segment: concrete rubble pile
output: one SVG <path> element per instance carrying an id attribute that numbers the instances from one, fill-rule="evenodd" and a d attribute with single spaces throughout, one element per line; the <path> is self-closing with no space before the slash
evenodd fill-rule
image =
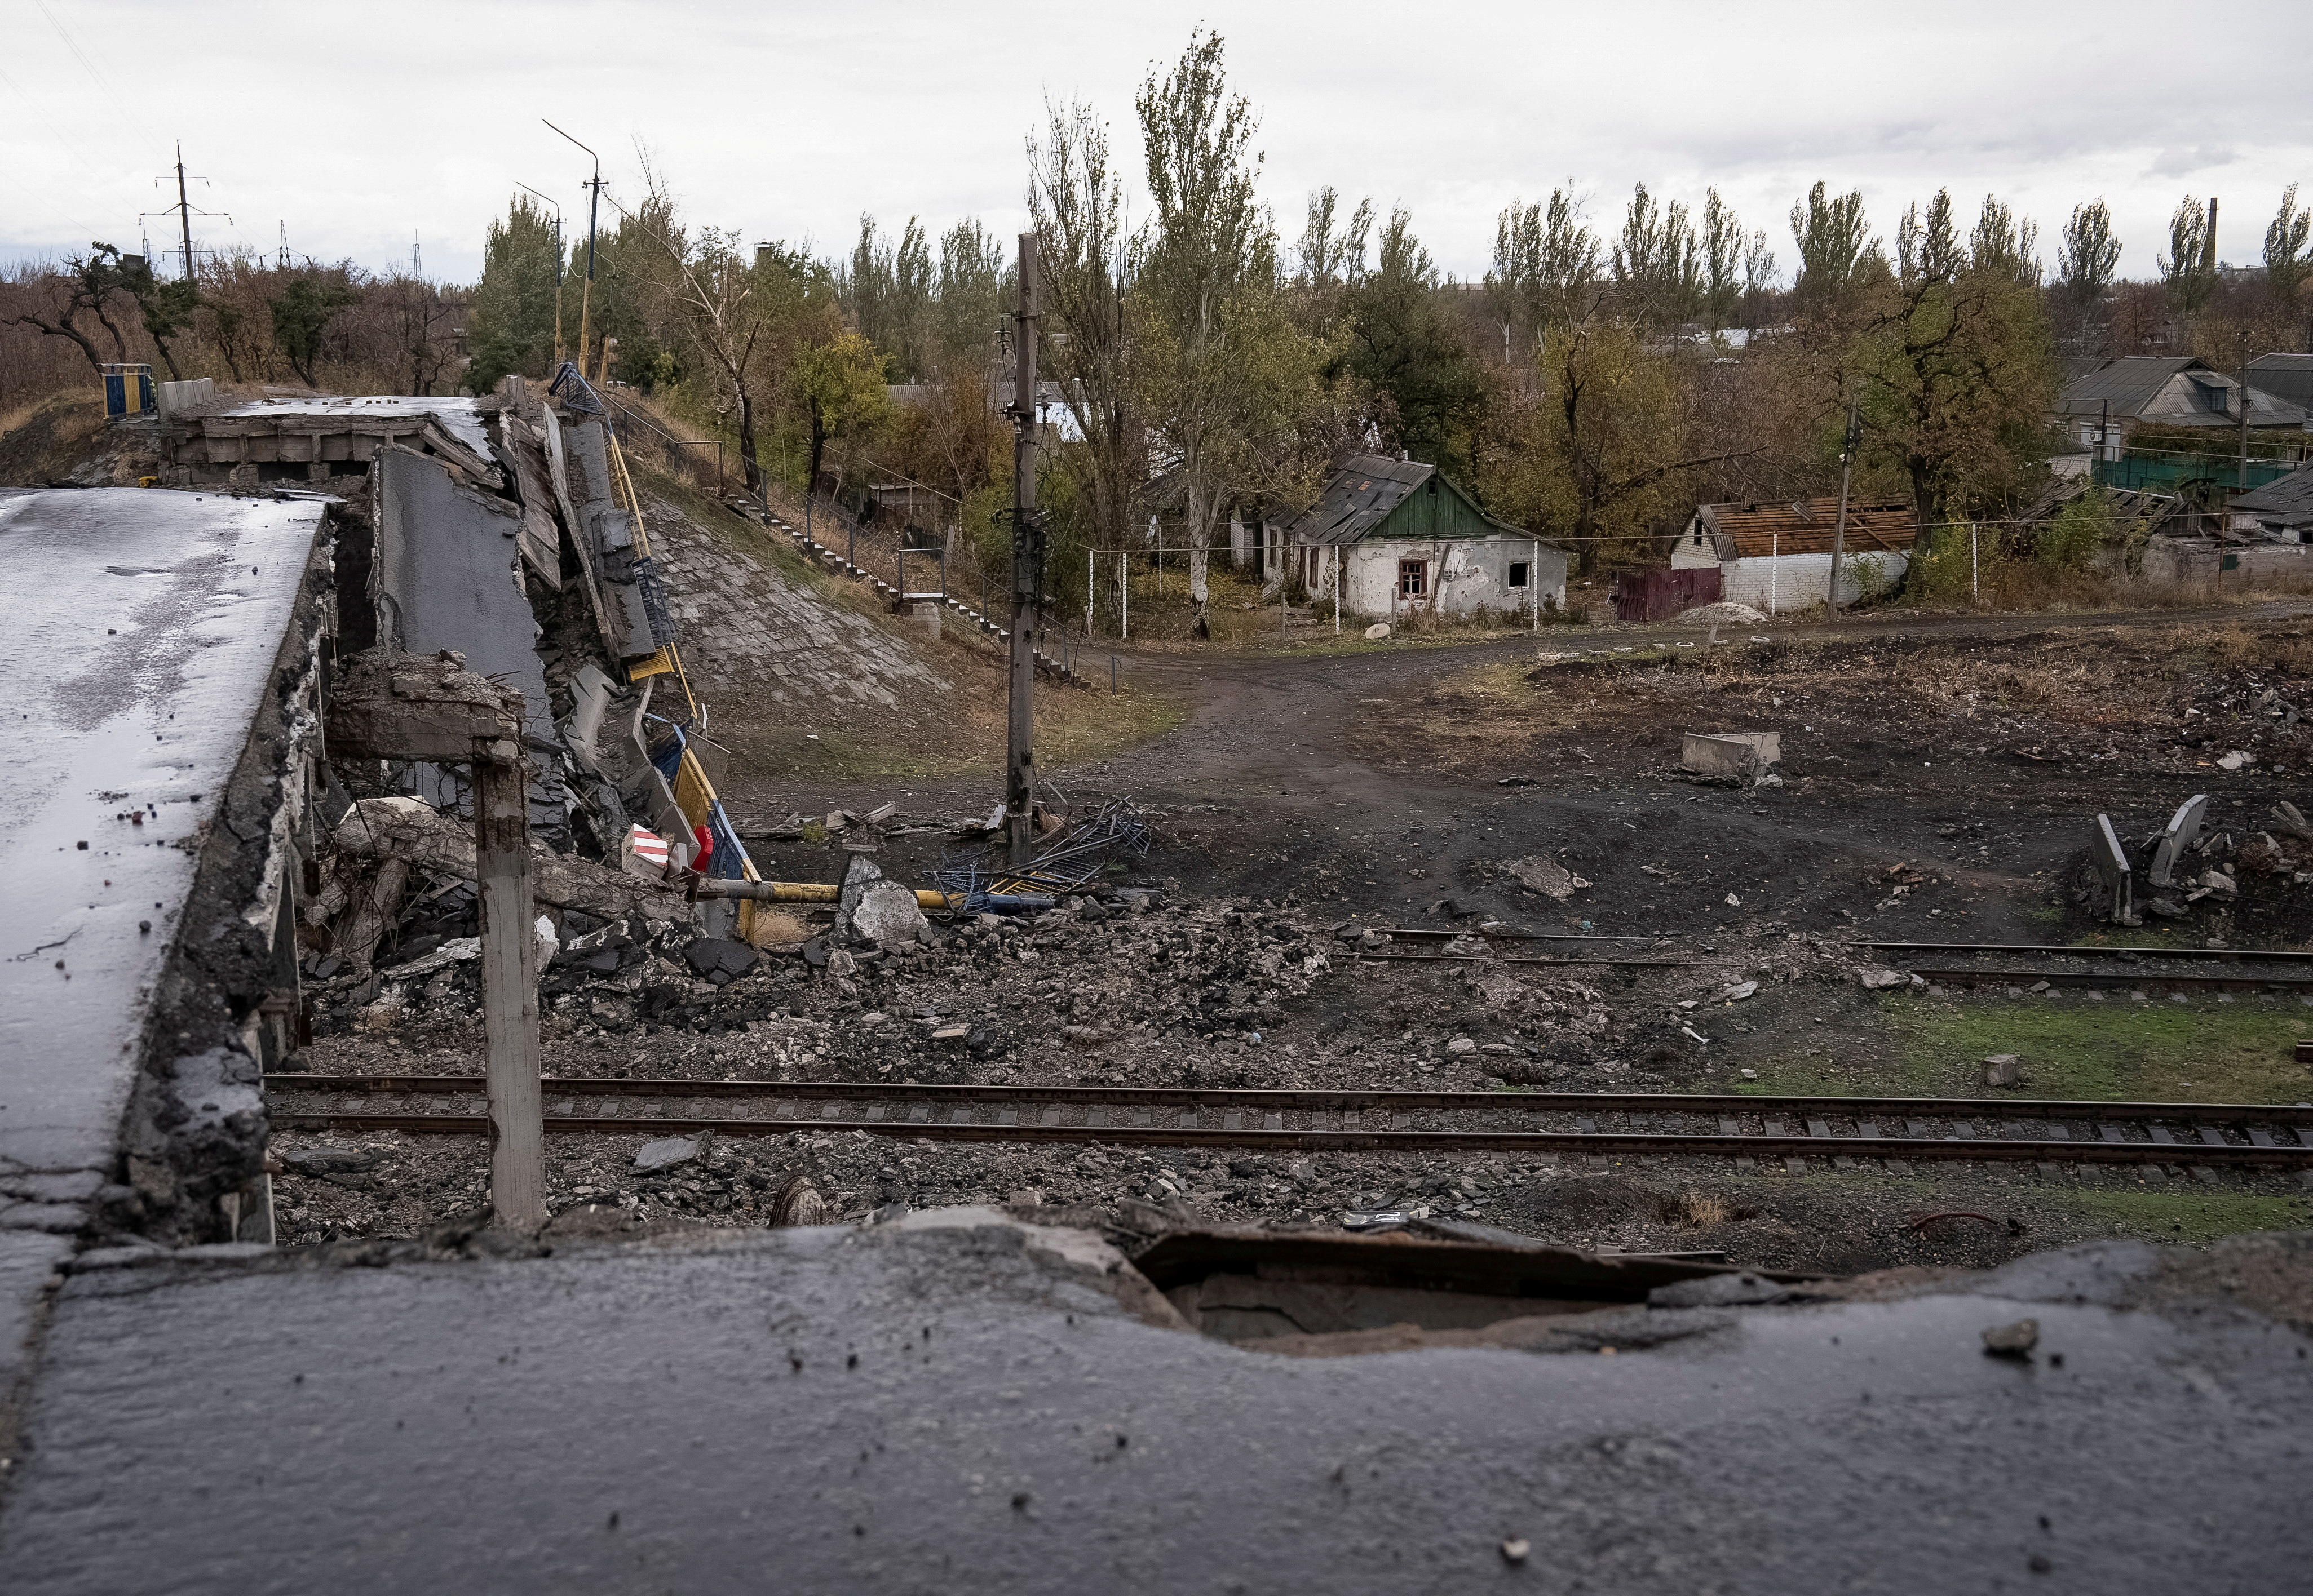
<path id="1" fill-rule="evenodd" d="M 2135 839 L 2123 837 L 2109 814 L 2097 815 L 2085 860 L 2071 871 L 2067 886 L 2072 901 L 2122 926 L 2202 917 L 2214 934 L 2236 923 L 2235 911 L 2280 927 L 2303 916 L 2303 908 L 2291 900 L 2293 890 L 2313 885 L 2313 826 L 2291 802 L 2279 802 L 2265 815 L 2212 824 L 2208 794 L 2188 798 L 2158 832 Z"/>

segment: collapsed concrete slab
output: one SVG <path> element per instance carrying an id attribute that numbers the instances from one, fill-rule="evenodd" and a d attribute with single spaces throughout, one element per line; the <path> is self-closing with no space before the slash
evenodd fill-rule
<path id="1" fill-rule="evenodd" d="M 259 1069 L 293 1046 L 298 1004 L 295 907 L 318 794 L 319 656 L 329 590 L 325 502 L 103 489 L 0 493 L 0 550 L 14 590 L 18 719 L 0 762 L 0 866 L 10 939 L 0 982 L 0 1364 L 14 1365 L 48 1267 L 82 1231 L 99 1224 L 171 1241 L 229 1241 L 248 1217 L 265 1241 Z"/>

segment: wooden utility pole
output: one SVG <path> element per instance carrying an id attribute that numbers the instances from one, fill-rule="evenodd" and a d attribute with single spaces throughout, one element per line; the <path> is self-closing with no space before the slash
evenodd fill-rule
<path id="1" fill-rule="evenodd" d="M 1042 622 L 1043 535 L 1036 515 L 1036 340 L 1040 308 L 1036 233 L 1019 234 L 1018 305 L 1016 320 L 1015 395 L 1010 411 L 1015 428 L 1012 548 L 1013 610 L 1010 637 L 1006 811 L 1010 859 L 1015 864 L 1026 863 L 1033 845 L 1033 696 L 1035 637 Z"/>
<path id="2" fill-rule="evenodd" d="M 538 944 L 531 881 L 526 780 L 518 738 L 476 740 L 472 762 L 487 1066 L 487 1087 L 491 1149 L 491 1204 L 495 1223 L 506 1228 L 533 1233 L 545 1224 L 541 1072 L 538 996 Z"/>
<path id="3" fill-rule="evenodd" d="M 1835 613 L 1839 608 L 1838 584 L 1843 551 L 1844 525 L 1847 514 L 1853 454 L 1860 438 L 1860 418 L 1857 404 L 1850 401 L 1842 458 L 1842 476 L 1827 595 L 1827 612 Z"/>

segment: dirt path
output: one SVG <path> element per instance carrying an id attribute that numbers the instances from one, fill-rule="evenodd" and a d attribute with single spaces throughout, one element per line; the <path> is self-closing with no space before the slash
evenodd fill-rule
<path id="1" fill-rule="evenodd" d="M 1393 919 L 1425 914 L 1439 904 L 1539 925 L 1635 934 L 1764 927 L 1837 932 L 1871 916 L 1880 934 L 1952 934 L 1962 922 L 1967 940 L 2039 940 L 2022 897 L 2045 898 L 2048 874 L 2080 846 L 2088 818 L 2101 807 L 2174 805 L 2187 777 L 2124 783 L 2085 773 L 1958 750 L 1967 764 L 1886 776 L 1900 798 L 1842 774 L 1861 759 L 1897 758 L 1875 745 L 1869 713 L 1807 722 L 1788 715 L 1786 757 L 1822 778 L 1745 794 L 1689 785 L 1674 773 L 1680 706 L 1640 706 L 1597 727 L 1537 738 L 1501 706 L 1456 695 L 1452 685 L 1488 668 L 1521 667 L 1537 653 L 1531 637 L 1458 645 L 1257 656 L 1137 655 L 1128 676 L 1191 706 L 1177 729 L 1105 760 L 1051 772 L 1051 782 L 1071 797 L 1126 792 L 1169 816 L 1151 872 L 1200 892 L 1242 893 Z M 2313 615 L 2313 603 L 2291 601 L 2255 606 L 2071 616 L 1903 617 L 1772 627 L 1773 645 L 2009 643 L 2045 649 L 2053 641 L 2144 627 L 2271 626 Z M 898 799 L 912 813 L 985 809 L 989 782 L 916 779 L 815 786 L 791 798 L 804 811 Z M 1659 626 L 1544 635 L 1545 648 L 1638 648 L 1699 639 L 1699 628 Z M 1538 855 L 1553 856 L 1592 885 L 1562 903 L 1526 891 L 1502 866 Z M 1945 874 L 1949 891 L 1884 908 L 1886 870 L 1909 862 Z M 1722 700 L 1693 713 L 1722 721 L 1737 707 Z M 1714 656 L 1737 664 L 1754 647 L 1746 641 Z"/>

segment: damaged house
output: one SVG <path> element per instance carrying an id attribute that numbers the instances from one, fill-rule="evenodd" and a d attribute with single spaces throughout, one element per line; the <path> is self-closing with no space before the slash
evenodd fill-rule
<path id="1" fill-rule="evenodd" d="M 1907 572 L 1916 531 L 1912 506 L 1896 501 L 1848 503 L 1842 540 L 1839 499 L 1826 496 L 1786 504 L 1734 503 L 1700 504 L 1673 545 L 1668 564 L 1671 572 L 1718 573 L 1719 591 L 1692 601 L 1719 600 L 1744 604 L 1769 614 L 1809 608 L 1826 601 L 1834 542 L 1842 541 L 1838 601 L 1842 604 L 1898 586 Z"/>
<path id="2" fill-rule="evenodd" d="M 1563 605 L 1570 559 L 1563 548 L 1488 515 L 1469 495 L 1428 463 L 1356 453 L 1332 472 L 1315 504 L 1280 530 L 1281 573 L 1320 600 L 1339 596 L 1342 609 L 1361 616 L 1397 616 L 1410 611 L 1468 616 L 1488 611 L 1517 613 Z M 1263 574 L 1276 574 L 1264 558 Z"/>

